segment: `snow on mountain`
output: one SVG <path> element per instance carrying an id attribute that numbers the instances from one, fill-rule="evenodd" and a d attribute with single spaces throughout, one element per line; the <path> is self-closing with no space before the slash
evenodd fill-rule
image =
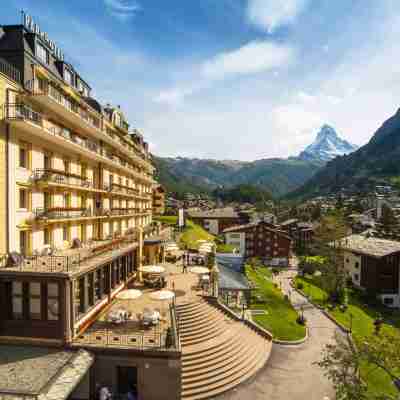
<path id="1" fill-rule="evenodd" d="M 338 156 L 351 153 L 357 150 L 358 146 L 352 144 L 338 136 L 334 128 L 328 125 L 323 125 L 318 133 L 314 142 L 305 148 L 306 149 L 299 154 L 299 158 L 303 160 L 316 160 L 326 162 Z"/>

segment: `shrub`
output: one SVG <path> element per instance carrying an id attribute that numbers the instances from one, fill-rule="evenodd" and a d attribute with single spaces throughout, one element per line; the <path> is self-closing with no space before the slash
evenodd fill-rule
<path id="1" fill-rule="evenodd" d="M 285 294 L 284 299 L 286 302 L 289 302 L 289 297 L 290 296 L 286 295 Z"/>
<path id="2" fill-rule="evenodd" d="M 303 290 L 304 286 L 305 285 L 301 282 L 297 282 L 297 289 L 302 290 Z"/>
<path id="3" fill-rule="evenodd" d="M 272 268 L 272 272 L 274 275 L 278 275 L 280 273 L 280 269 L 276 268 Z"/>

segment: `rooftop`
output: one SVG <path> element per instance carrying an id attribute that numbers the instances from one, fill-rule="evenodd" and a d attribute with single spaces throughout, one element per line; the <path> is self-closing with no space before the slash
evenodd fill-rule
<path id="1" fill-rule="evenodd" d="M 354 234 L 347 237 L 343 239 L 342 248 L 356 253 L 367 255 L 379 258 L 384 257 L 393 253 L 400 252 L 400 242 L 372 237 L 367 236 L 358 234 Z"/>
<path id="2" fill-rule="evenodd" d="M 93 357 L 87 352 L 83 350 L 77 351 L 69 351 L 30 346 L 22 346 L 0 345 L 0 394 L 11 394 L 15 396 L 11 397 L 16 400 L 31 396 L 44 395 L 40 397 L 44 399 L 53 398 L 54 394 L 58 400 L 65 399 L 79 382 L 89 368 L 93 361 Z"/>
<path id="3" fill-rule="evenodd" d="M 227 207 L 228 208 L 223 208 L 215 209 L 204 211 L 191 211 L 188 213 L 189 217 L 194 218 L 238 218 L 238 214 L 233 208 Z"/>

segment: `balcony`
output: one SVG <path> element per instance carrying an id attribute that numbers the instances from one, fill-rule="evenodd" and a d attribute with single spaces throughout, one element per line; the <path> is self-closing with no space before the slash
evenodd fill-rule
<path id="1" fill-rule="evenodd" d="M 98 266 L 111 257 L 117 257 L 122 253 L 128 251 L 138 245 L 138 238 L 137 233 L 130 233 L 118 239 L 102 240 L 90 240 L 81 244 L 81 247 L 77 248 L 60 249 L 54 248 L 50 249 L 51 254 L 41 255 L 39 251 L 35 255 L 27 257 L 19 257 L 4 255 L 0 256 L 0 270 L 14 270 L 30 272 L 57 273 L 73 273 L 88 269 Z"/>
<path id="2" fill-rule="evenodd" d="M 148 169 L 152 169 L 150 161 L 143 158 L 132 149 L 126 149 L 130 146 L 115 135 L 111 135 L 104 127 L 103 116 L 93 109 L 86 103 L 83 108 L 77 101 L 71 99 L 46 81 L 38 79 L 34 80 L 28 82 L 27 87 L 32 93 L 32 98 L 39 104 L 49 109 L 80 131 L 84 131 L 90 135 L 102 140 L 115 147 L 124 154 L 128 155 L 131 159 Z M 115 127 L 124 135 L 128 134 L 127 127 Z"/>
<path id="3" fill-rule="evenodd" d="M 29 134 L 37 136 L 42 140 L 44 138 L 56 145 L 61 145 L 64 149 L 76 152 L 97 162 L 101 162 L 106 163 L 117 169 L 122 170 L 138 179 L 150 183 L 154 183 L 153 179 L 144 174 L 136 173 L 132 167 L 124 166 L 121 161 L 108 151 L 101 148 L 95 141 L 82 137 L 71 132 L 70 130 L 54 125 L 47 127 L 45 123 L 46 122 L 41 113 L 37 112 L 25 104 L 19 103 L 11 103 L 5 105 L 5 111 L 4 115 L 9 122 L 18 126 Z"/>
<path id="4" fill-rule="evenodd" d="M 96 213 L 93 213 L 90 208 L 82 207 L 53 207 L 49 208 L 36 208 L 34 211 L 34 217 L 36 221 L 50 221 L 54 220 L 75 219 L 84 218 L 97 217 Z"/>
<path id="5" fill-rule="evenodd" d="M 66 172 L 61 170 L 51 169 L 35 169 L 31 177 L 31 181 L 36 184 L 48 184 L 61 187 L 71 187 L 69 186 L 87 191 L 96 191 L 105 192 L 94 188 L 93 182 L 86 178 L 79 175 Z"/>
<path id="6" fill-rule="evenodd" d="M 137 208 L 112 208 L 110 211 L 110 216 L 128 216 L 137 214 L 140 210 Z"/>

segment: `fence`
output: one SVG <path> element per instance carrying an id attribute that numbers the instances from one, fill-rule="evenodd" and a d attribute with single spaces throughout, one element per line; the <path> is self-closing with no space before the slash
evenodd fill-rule
<path id="1" fill-rule="evenodd" d="M 2 73 L 11 79 L 17 82 L 21 82 L 21 75 L 19 70 L 18 70 L 13 66 L 4 60 L 0 58 L 0 72 Z"/>

